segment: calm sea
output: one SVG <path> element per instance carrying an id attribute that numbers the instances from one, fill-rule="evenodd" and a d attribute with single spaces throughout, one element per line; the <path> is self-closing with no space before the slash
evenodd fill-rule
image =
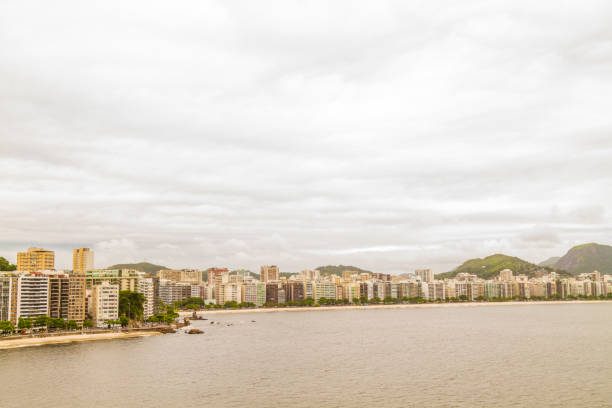
<path id="1" fill-rule="evenodd" d="M 414 407 L 612 407 L 612 304 L 594 304 L 427 308 L 227 315 L 207 316 L 221 325 L 210 325 L 208 321 L 193 323 L 207 332 L 203 335 L 174 334 L 144 338 L 59 345 L 13 350 L 0 350 L 0 407 L 4 407 Z"/>

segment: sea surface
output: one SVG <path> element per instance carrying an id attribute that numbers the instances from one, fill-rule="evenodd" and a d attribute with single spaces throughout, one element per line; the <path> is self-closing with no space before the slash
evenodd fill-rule
<path id="1" fill-rule="evenodd" d="M 194 326 L 206 330 L 204 335 L 175 334 L 132 339 L 77 343 L 0 351 L 0 407 L 35 407 L 325 407 L 612 407 L 612 303 L 606 304 L 543 304 L 523 306 L 456 307 L 243 314 L 206 316 L 211 320 L 194 322 Z"/>

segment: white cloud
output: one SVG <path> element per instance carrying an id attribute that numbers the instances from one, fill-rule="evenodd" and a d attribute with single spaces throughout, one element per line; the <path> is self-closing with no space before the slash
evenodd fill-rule
<path id="1" fill-rule="evenodd" d="M 469 258 L 504 251 L 536 261 L 562 253 L 574 242 L 588 241 L 610 242 L 611 163 L 612 143 L 608 98 L 612 92 L 611 3 L 602 0 L 560 5 L 555 2 L 362 2 L 306 3 L 294 1 L 246 2 L 129 3 L 110 1 L 95 6 L 74 0 L 55 4 L 8 1 L 0 4 L 0 192 L 0 254 L 12 255 L 32 242 L 58 250 L 58 266 L 70 266 L 69 248 L 93 244 L 98 266 L 145 259 L 175 267 L 222 265 L 255 269 L 262 263 L 277 263 L 286 271 L 332 263 L 355 264 L 376 270 L 398 272 L 428 265 L 441 272 Z"/>

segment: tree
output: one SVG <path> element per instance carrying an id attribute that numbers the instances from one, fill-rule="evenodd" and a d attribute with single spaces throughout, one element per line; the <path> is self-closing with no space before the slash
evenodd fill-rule
<path id="1" fill-rule="evenodd" d="M 91 320 L 87 319 L 85 320 L 84 320 L 83 324 L 83 328 L 92 328 L 93 326 L 93 322 Z"/>
<path id="2" fill-rule="evenodd" d="M 2 332 L 4 334 L 9 334 L 15 331 L 15 326 L 9 321 L 0 321 L 0 332 Z"/>
<path id="3" fill-rule="evenodd" d="M 76 321 L 74 320 L 69 320 L 67 324 L 67 328 L 71 330 L 77 330 L 79 327 Z"/>
<path id="4" fill-rule="evenodd" d="M 0 271 L 12 271 L 16 270 L 16 265 L 12 264 L 10 264 L 8 260 L 3 257 L 0 257 Z"/>
<path id="5" fill-rule="evenodd" d="M 35 318 L 33 323 L 34 327 L 45 327 L 49 324 L 48 323 L 49 318 L 45 315 L 40 315 L 42 316 L 38 316 Z"/>
<path id="6" fill-rule="evenodd" d="M 66 322 L 64 319 L 60 318 L 49 318 L 47 321 L 47 325 L 49 328 L 58 329 L 64 329 L 66 326 Z"/>
<path id="7" fill-rule="evenodd" d="M 130 319 L 138 321 L 142 321 L 144 314 L 144 306 L 145 296 L 141 293 L 127 290 L 125 291 L 120 291 L 119 296 L 119 315 L 124 316 Z"/>
<path id="8" fill-rule="evenodd" d="M 33 323 L 31 317 L 25 318 L 20 317 L 18 321 L 18 328 L 21 330 L 27 329 L 31 329 L 33 327 Z"/>

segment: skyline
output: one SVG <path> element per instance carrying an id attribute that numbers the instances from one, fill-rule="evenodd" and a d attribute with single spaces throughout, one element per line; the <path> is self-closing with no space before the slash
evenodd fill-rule
<path id="1" fill-rule="evenodd" d="M 172 6 L 154 2 L 107 2 L 93 7 L 71 0 L 51 6 L 42 1 L 36 6 L 11 1 L 0 5 L 0 122 L 0 191 L 0 255 L 14 262 L 16 253 L 34 245 L 56 251 L 58 268 L 70 268 L 73 248 L 90 247 L 96 252 L 96 266 L 145 261 L 176 268 L 219 266 L 257 270 L 259 265 L 276 264 L 287 272 L 331 264 L 353 265 L 390 274 L 428 267 L 437 273 L 449 271 L 468 259 L 502 253 L 538 263 L 551 256 L 561 256 L 574 245 L 592 241 L 610 245 L 612 188 L 612 124 L 607 103 L 612 91 L 612 4 L 601 0 L 561 5 L 555 2 L 446 2 L 417 4 L 352 2 L 305 5 L 292 1 L 257 3 L 189 2 Z"/>

